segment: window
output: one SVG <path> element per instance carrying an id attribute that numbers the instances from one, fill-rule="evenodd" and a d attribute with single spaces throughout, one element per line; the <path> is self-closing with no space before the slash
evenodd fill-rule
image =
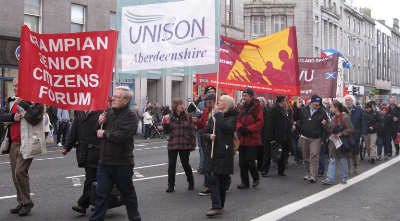
<path id="1" fill-rule="evenodd" d="M 265 20 L 265 16 L 253 16 L 252 19 L 252 31 L 253 37 L 258 37 L 267 35 L 266 34 L 265 26 L 266 28 Z"/>
<path id="2" fill-rule="evenodd" d="M 233 25 L 233 0 L 224 0 L 226 1 L 225 10 L 225 17 L 226 15 L 225 20 L 226 18 L 225 23 L 227 25 Z"/>
<path id="3" fill-rule="evenodd" d="M 278 32 L 286 28 L 287 28 L 287 17 L 284 15 L 275 15 L 277 16 L 272 16 L 272 21 L 273 33 Z"/>
<path id="4" fill-rule="evenodd" d="M 116 13 L 114 12 L 110 12 L 110 29 L 112 30 L 116 30 L 117 28 L 116 21 L 117 23 L 116 17 Z"/>
<path id="5" fill-rule="evenodd" d="M 347 21 L 348 27 L 350 30 L 351 26 L 351 20 L 349 16 L 347 16 Z"/>
<path id="6" fill-rule="evenodd" d="M 321 55 L 321 54 L 318 47 L 315 47 L 315 57 L 320 57 Z"/>
<path id="7" fill-rule="evenodd" d="M 32 32 L 33 31 L 39 33 L 41 32 L 41 24 L 40 26 L 41 20 L 41 0 L 24 0 L 24 24 L 28 26 Z"/>
<path id="8" fill-rule="evenodd" d="M 71 32 L 84 32 L 85 30 L 85 7 L 80 5 L 74 4 L 72 4 L 71 7 Z"/>
<path id="9" fill-rule="evenodd" d="M 315 22 L 314 20 L 315 24 L 315 32 L 316 30 L 315 36 L 318 37 L 319 35 L 319 17 L 317 16 L 315 16 Z"/>

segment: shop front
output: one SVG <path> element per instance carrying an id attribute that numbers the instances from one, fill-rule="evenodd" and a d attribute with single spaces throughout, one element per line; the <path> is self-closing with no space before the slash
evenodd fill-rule
<path id="1" fill-rule="evenodd" d="M 5 106 L 9 97 L 13 97 L 14 95 L 12 83 L 13 79 L 18 76 L 18 70 L 19 48 L 19 38 L 10 37 L 4 36 L 0 36 L 0 69 L 1 73 L 0 77 L 1 99 L 1 107 Z"/>

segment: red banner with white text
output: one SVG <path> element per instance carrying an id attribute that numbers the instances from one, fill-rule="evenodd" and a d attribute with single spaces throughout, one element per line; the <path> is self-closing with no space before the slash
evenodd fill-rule
<path id="1" fill-rule="evenodd" d="M 106 109 L 111 86 L 118 33 L 117 31 L 104 31 L 58 34 L 40 34 L 30 31 L 26 24 L 21 27 L 21 49 L 18 79 L 18 92 L 17 96 L 25 100 L 54 106 L 59 108 L 73 110 L 102 110 Z"/>
<path id="2" fill-rule="evenodd" d="M 245 41 L 234 40 L 221 35 L 220 52 L 220 61 L 219 84 L 221 88 L 228 88 L 242 90 L 249 87 L 254 89 L 257 92 L 296 96 L 300 94 L 299 83 L 299 74 L 296 29 L 294 26 L 269 36 L 253 40 Z M 201 85 L 216 85 L 217 77 L 215 73 L 211 74 L 207 74 L 197 75 L 197 83 Z"/>

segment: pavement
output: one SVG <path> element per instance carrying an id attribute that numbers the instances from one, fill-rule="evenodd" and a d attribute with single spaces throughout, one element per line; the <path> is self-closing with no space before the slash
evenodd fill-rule
<path id="1" fill-rule="evenodd" d="M 278 220 L 273 214 L 287 214 L 279 220 L 296 221 L 344 220 L 353 221 L 400 221 L 400 199 L 398 192 L 400 157 L 395 157 L 388 161 L 381 161 L 373 165 L 362 160 L 360 167 L 360 175 L 352 175 L 352 179 L 359 179 L 357 183 L 349 183 L 346 187 L 341 184 L 333 186 L 326 186 L 319 183 L 311 184 L 303 180 L 304 172 L 303 166 L 297 164 L 290 160 L 286 177 L 277 176 L 276 167 L 271 168 L 270 177 L 262 178 L 259 187 L 239 191 L 235 186 L 240 183 L 238 163 L 238 157 L 235 156 L 235 173 L 232 177 L 232 186 L 228 194 L 223 216 L 218 217 L 217 220 L 235 221 L 253 220 L 264 215 L 272 214 L 272 218 L 256 220 Z M 148 221 L 163 221 L 167 220 L 178 221 L 194 221 L 207 220 L 205 214 L 211 205 L 210 197 L 197 196 L 203 185 L 203 176 L 196 173 L 199 161 L 199 155 L 197 150 L 191 153 L 190 162 L 195 173 L 195 191 L 188 191 L 186 178 L 181 165 L 177 163 L 177 171 L 175 192 L 170 194 L 166 193 L 168 164 L 167 149 L 167 142 L 163 140 L 144 140 L 136 139 L 134 153 L 135 157 L 134 184 L 138 195 L 139 207 L 143 220 Z M 74 152 L 62 157 L 59 147 L 49 147 L 48 153 L 35 159 L 32 164 L 30 174 L 32 198 L 35 204 L 31 215 L 24 219 L 37 221 L 48 220 L 62 221 L 67 220 L 88 220 L 91 211 L 85 216 L 81 216 L 70 209 L 82 193 L 84 178 L 84 171 L 77 166 Z M 16 205 L 15 192 L 11 179 L 8 157 L 3 155 L 0 159 L 0 221 L 10 221 L 23 219 L 15 215 L 9 214 L 8 210 Z M 108 210 L 105 220 L 128 220 L 124 206 Z M 380 171 L 366 178 L 362 177 L 378 167 Z M 341 190 L 330 195 L 326 195 L 324 191 L 331 192 L 337 188 Z M 297 207 L 292 205 L 296 203 Z"/>

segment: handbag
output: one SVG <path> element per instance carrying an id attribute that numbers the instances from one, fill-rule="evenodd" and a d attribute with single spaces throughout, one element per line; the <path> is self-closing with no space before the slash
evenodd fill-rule
<path id="1" fill-rule="evenodd" d="M 0 147 L 0 154 L 5 154 L 9 153 L 10 149 L 10 139 L 8 135 L 7 136 L 8 132 L 8 128 L 7 128 L 4 134 L 4 137 Z"/>
<path id="2" fill-rule="evenodd" d="M 271 157 L 274 162 L 278 162 L 280 161 L 282 157 L 283 147 L 280 143 L 274 140 L 270 142 L 271 148 Z"/>

